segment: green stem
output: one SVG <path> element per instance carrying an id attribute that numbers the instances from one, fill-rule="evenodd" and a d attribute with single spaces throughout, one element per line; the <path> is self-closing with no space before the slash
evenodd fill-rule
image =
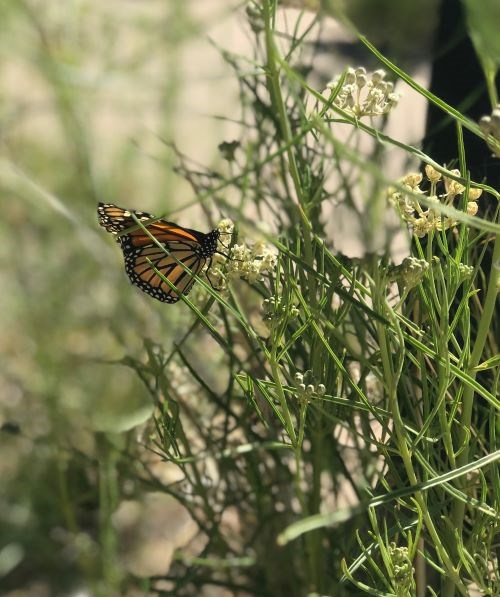
<path id="1" fill-rule="evenodd" d="M 297 437 L 294 426 L 288 406 L 281 381 L 280 373 L 278 363 L 276 357 L 276 352 L 277 346 L 275 346 L 271 352 L 269 361 L 275 386 L 285 423 L 286 431 L 295 450 L 297 447 Z"/>
<path id="2" fill-rule="evenodd" d="M 475 381 L 477 367 L 483 353 L 494 312 L 500 287 L 500 273 L 499 269 L 500 257 L 500 235 L 496 235 L 492 259 L 492 263 L 484 305 L 483 312 L 480 319 L 476 338 L 473 347 L 467 372 L 470 377 Z M 456 465 L 458 469 L 467 464 L 470 458 L 470 447 L 466 445 L 469 436 L 468 431 L 471 427 L 474 398 L 474 390 L 472 385 L 468 384 L 464 389 L 460 422 L 460 426 L 458 430 L 457 451 L 459 452 Z M 456 530 L 457 536 L 461 537 L 463 528 L 465 512 L 465 503 L 456 500 L 451 511 L 451 526 Z M 448 580 L 443 591 L 443 597 L 450 597 L 454 596 L 453 587 Z M 464 490 L 464 479 L 459 479 L 459 489 Z"/>
<path id="3" fill-rule="evenodd" d="M 104 433 L 97 433 L 96 439 L 99 455 L 99 521 L 102 565 L 101 569 L 104 583 L 103 589 L 106 593 L 101 593 L 101 587 L 97 591 L 98 595 L 118 593 L 121 580 L 121 571 L 117 564 L 117 538 L 111 522 L 111 517 L 117 506 L 118 502 L 116 455 L 114 448 Z"/>
<path id="4" fill-rule="evenodd" d="M 276 111 L 280 126 L 279 132 L 284 143 L 287 148 L 286 152 L 290 175 L 293 181 L 298 203 L 294 205 L 296 210 L 292 210 L 291 217 L 295 220 L 295 215 L 298 211 L 304 248 L 305 260 L 308 265 L 313 268 L 314 257 L 311 237 L 312 229 L 305 210 L 306 199 L 303 192 L 302 183 L 294 151 L 293 136 L 281 90 L 279 64 L 281 60 L 275 45 L 272 27 L 271 10 L 271 2 L 267 1 L 264 5 L 267 62 L 266 67 L 268 74 L 268 87 L 272 104 Z M 313 309 L 316 305 L 316 277 L 309 271 L 308 278 L 309 296 Z"/>
<path id="5" fill-rule="evenodd" d="M 385 384 L 389 402 L 389 409 L 392 413 L 397 447 L 402 460 L 411 485 L 415 485 L 419 482 L 412 462 L 412 457 L 406 439 L 407 435 L 397 399 L 397 389 L 401 367 L 401 358 L 400 353 L 404 345 L 404 339 L 399 328 L 396 315 L 387 303 L 385 298 L 376 289 L 384 287 L 379 279 L 379 284 L 372 287 L 375 305 L 393 325 L 388 328 L 377 321 L 377 329 Z M 425 526 L 428 532 L 435 550 L 447 572 L 450 581 L 458 592 L 465 597 L 468 593 L 443 544 L 431 517 L 423 494 L 419 491 L 414 496 L 422 512 Z M 388 334 L 395 333 L 398 338 L 396 347 L 392 347 Z M 399 360 L 395 368 L 393 358 Z M 376 278 L 378 270 L 377 263 L 375 265 Z"/>

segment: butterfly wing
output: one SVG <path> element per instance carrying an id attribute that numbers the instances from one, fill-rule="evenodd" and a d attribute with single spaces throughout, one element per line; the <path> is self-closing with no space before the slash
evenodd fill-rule
<path id="1" fill-rule="evenodd" d="M 126 273 L 133 284 L 151 296 L 161 301 L 171 303 L 177 302 L 182 294 L 188 295 L 195 281 L 194 275 L 200 273 L 207 260 L 199 254 L 198 248 L 178 241 L 167 244 L 168 254 L 149 239 L 150 243 L 136 247 L 129 236 L 119 238 L 124 255 Z M 160 277 L 159 272 L 176 287 L 177 291 L 172 288 Z"/>
<path id="2" fill-rule="evenodd" d="M 99 224 L 112 234 L 118 234 L 131 227 L 137 227 L 137 224 L 131 215 L 131 212 L 113 204 L 98 203 L 98 218 Z M 155 219 L 153 215 L 146 212 L 134 211 L 134 215 L 140 220 L 153 220 Z"/>
<path id="3" fill-rule="evenodd" d="M 206 262 L 216 251 L 219 232 L 215 230 L 207 234 L 191 229 L 187 229 L 162 219 L 158 219 L 146 212 L 132 212 L 139 220 L 152 221 L 144 224 L 146 229 L 165 249 L 160 248 L 143 229 L 138 227 L 130 212 L 112 204 L 99 204 L 98 209 L 99 223 L 110 233 L 119 235 L 118 239 L 124 255 L 126 272 L 131 282 L 143 291 L 161 301 L 169 303 L 177 302 L 181 294 L 188 295 L 195 281 L 195 275 L 200 273 Z M 157 272 L 159 272 L 175 286 L 176 291 L 164 281 Z"/>

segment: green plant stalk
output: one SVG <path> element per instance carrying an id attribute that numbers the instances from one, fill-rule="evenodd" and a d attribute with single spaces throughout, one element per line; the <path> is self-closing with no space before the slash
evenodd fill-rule
<path id="1" fill-rule="evenodd" d="M 118 493 L 116 464 L 117 452 L 105 434 L 100 433 L 95 436 L 99 452 L 99 501 L 100 507 L 99 512 L 100 516 L 99 522 L 102 559 L 101 572 L 105 585 L 101 588 L 106 592 L 102 593 L 100 588 L 97 588 L 97 595 L 113 594 L 119 591 L 121 580 L 121 571 L 117 564 L 117 538 L 111 523 L 111 517 L 118 504 Z"/>
<path id="2" fill-rule="evenodd" d="M 367 512 L 369 519 L 373 529 L 373 533 L 370 533 L 374 542 L 378 547 L 379 554 L 386 570 L 386 574 L 377 566 L 380 578 L 387 586 L 388 590 L 395 590 L 394 581 L 394 568 L 391 557 L 388 550 L 389 542 L 387 536 L 387 531 L 384 519 L 385 534 L 381 532 L 379 526 L 375 508 L 369 508 Z M 366 552 L 366 558 L 372 560 L 371 556 Z"/>
<path id="3" fill-rule="evenodd" d="M 293 444 L 295 460 L 295 468 L 294 483 L 295 491 L 301 507 L 304 516 L 308 516 L 310 513 L 306 498 L 302 489 L 302 479 L 301 475 L 302 467 L 302 445 L 305 429 L 305 422 L 307 407 L 306 403 L 301 407 L 299 419 L 299 436 L 296 435 L 281 381 L 275 348 L 273 348 L 269 361 L 271 366 L 272 373 L 275 380 L 275 385 L 279 398 L 287 432 Z M 308 533 L 305 539 L 307 554 L 307 563 L 309 571 L 309 582 L 318 587 L 321 580 L 317 574 L 319 558 L 316 536 L 320 536 L 318 532 Z"/>
<path id="4" fill-rule="evenodd" d="M 500 288 L 500 235 L 496 235 L 488 286 L 482 315 L 479 323 L 477 336 L 472 351 L 468 369 L 468 373 L 473 380 L 477 374 L 476 370 L 481 358 L 487 338 L 494 312 L 497 298 Z M 461 421 L 462 429 L 470 426 L 472 413 L 474 391 L 473 387 L 467 386 L 464 391 L 462 415 Z M 468 449 L 464 449 L 457 459 L 457 466 L 461 466 L 467 463 L 468 459 Z M 461 439 L 467 436 L 462 432 Z"/>
<path id="5" fill-rule="evenodd" d="M 289 171 L 293 181 L 298 202 L 294 207 L 299 214 L 301 231 L 306 263 L 312 268 L 314 260 L 311 235 L 312 229 L 304 209 L 305 203 L 300 175 L 293 149 L 293 137 L 281 91 L 279 70 L 276 63 L 281 62 L 275 45 L 271 23 L 271 4 L 269 0 L 263 3 L 265 19 L 265 32 L 267 60 L 266 68 L 268 73 L 268 87 L 272 103 L 277 112 L 280 125 L 280 134 L 287 148 L 287 154 Z M 316 305 L 316 278 L 308 272 L 309 296 L 313 309 Z"/>
<path id="6" fill-rule="evenodd" d="M 361 593 L 365 593 L 375 597 L 387 597 L 388 595 L 387 591 L 380 591 L 370 586 L 355 579 L 350 572 L 345 560 L 346 559 L 342 559 L 341 566 L 342 571 L 344 575 Z"/>
<path id="7" fill-rule="evenodd" d="M 276 352 L 277 348 L 275 345 L 270 352 L 269 362 L 271 369 L 273 379 L 280 404 L 286 427 L 286 431 L 294 448 L 297 449 L 298 445 L 295 429 L 288 406 L 282 384 L 278 362 L 276 358 Z"/>
<path id="8" fill-rule="evenodd" d="M 500 235 L 496 235 L 488 284 L 483 311 L 479 323 L 477 335 L 473 347 L 468 368 L 468 374 L 474 381 L 477 373 L 476 369 L 481 359 L 493 316 L 500 287 L 500 271 L 499 267 L 500 259 Z M 464 390 L 457 447 L 460 452 L 457 457 L 457 468 L 468 464 L 470 455 L 469 446 L 465 445 L 468 439 L 467 431 L 471 425 L 474 396 L 474 388 L 468 383 Z M 465 513 L 465 503 L 455 500 L 451 513 L 451 524 L 461 538 Z M 453 587 L 448 579 L 443 591 L 443 597 L 453 597 Z M 459 487 L 463 487 L 465 480 L 459 481 Z"/>
<path id="9" fill-rule="evenodd" d="M 312 451 L 312 489 L 310 493 L 309 512 L 320 513 L 321 497 L 321 474 L 323 466 L 324 451 L 323 444 L 323 430 L 315 428 L 312 433 L 311 443 Z M 324 550 L 321 545 L 322 538 L 324 537 L 323 529 L 319 529 L 310 533 L 311 540 L 309 544 L 311 565 L 313 568 L 313 577 L 315 580 L 315 587 L 311 587 L 321 593 L 325 590 L 325 567 L 326 561 L 324 555 Z"/>
<path id="10" fill-rule="evenodd" d="M 439 321 L 439 335 L 436 339 L 437 345 L 437 351 L 441 360 L 437 362 L 438 370 L 438 393 L 437 400 L 439 405 L 438 412 L 439 421 L 445 450 L 451 466 L 454 468 L 456 464 L 451 433 L 451 426 L 448 422 L 446 410 L 446 394 L 450 378 L 450 365 L 448 345 L 449 327 L 448 319 L 449 315 L 448 306 L 449 302 L 446 290 L 446 286 L 441 266 L 438 267 L 439 278 L 439 287 L 442 295 L 437 306 L 440 306 Z"/>
<path id="11" fill-rule="evenodd" d="M 277 63 L 281 62 L 274 41 L 272 26 L 272 10 L 276 8 L 276 4 L 268 0 L 263 3 L 263 11 L 265 19 L 265 35 L 267 60 L 266 68 L 268 77 L 268 88 L 272 103 L 278 115 L 280 126 L 280 133 L 284 143 L 287 147 L 288 168 L 293 181 L 298 202 L 292 204 L 292 219 L 295 211 L 299 214 L 301 232 L 306 264 L 310 267 L 307 273 L 309 306 L 314 310 L 317 305 L 317 286 L 314 272 L 314 256 L 311 235 L 312 229 L 304 210 L 305 200 L 303 193 L 302 184 L 294 152 L 293 139 L 292 133 L 281 91 L 280 74 Z M 308 559 L 310 589 L 318 590 L 322 583 L 321 574 L 321 565 L 320 532 L 309 533 L 306 539 Z M 297 475 L 300 475 L 301 446 L 297 444 L 297 439 L 293 427 L 279 376 L 278 366 L 276 359 L 276 343 L 272 350 L 271 367 L 278 390 L 278 394 L 287 424 L 293 432 L 291 436 L 296 452 Z M 305 501 L 301 499 L 304 516 L 310 514 Z M 317 349 L 313 341 L 311 348 L 312 362 Z M 300 491 L 300 480 L 297 476 L 297 487 Z"/>
<path id="12" fill-rule="evenodd" d="M 397 398 L 397 386 L 401 369 L 402 358 L 398 367 L 398 371 L 394 371 L 391 355 L 390 341 L 387 336 L 387 327 L 378 322 L 376 323 L 385 382 L 389 403 L 389 409 L 392 413 L 398 449 L 411 485 L 416 485 L 418 481 L 413 465 L 411 456 L 406 439 L 406 433 L 404 423 L 402 419 Z M 423 494 L 419 491 L 414 496 L 422 512 L 425 525 L 428 531 L 435 549 L 449 576 L 450 580 L 463 597 L 467 597 L 468 593 L 445 548 L 430 516 Z M 395 314 L 374 285 L 373 289 L 374 303 L 378 302 L 379 309 L 383 307 L 384 314 L 393 324 L 392 328 L 398 335 L 400 351 L 404 345 L 404 340 L 399 328 Z M 377 264 L 375 264 L 375 271 L 378 278 L 378 271 Z"/>
<path id="13" fill-rule="evenodd" d="M 304 402 L 300 407 L 299 423 L 299 427 L 297 443 L 299 447 L 302 447 L 303 442 L 305 433 L 306 425 L 306 417 L 308 408 L 308 404 L 305 400 Z"/>

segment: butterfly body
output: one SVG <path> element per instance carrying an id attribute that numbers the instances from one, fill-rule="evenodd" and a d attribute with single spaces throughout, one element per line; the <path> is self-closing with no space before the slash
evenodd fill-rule
<path id="1" fill-rule="evenodd" d="M 109 232 L 118 236 L 117 240 L 123 251 L 126 273 L 133 284 L 151 296 L 163 302 L 174 303 L 178 301 L 181 294 L 188 295 L 195 281 L 195 275 L 200 274 L 206 262 L 216 253 L 220 232 L 216 229 L 208 233 L 204 233 L 183 227 L 163 219 L 158 219 L 146 212 L 126 210 L 115 205 L 98 203 L 98 222 Z M 133 220 L 132 213 L 142 222 L 149 234 Z M 175 290 L 168 285 L 157 272 L 159 272 L 175 286 Z"/>

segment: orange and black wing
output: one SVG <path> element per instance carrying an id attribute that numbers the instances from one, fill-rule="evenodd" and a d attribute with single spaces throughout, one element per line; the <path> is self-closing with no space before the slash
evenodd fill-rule
<path id="1" fill-rule="evenodd" d="M 182 294 L 187 295 L 195 282 L 195 275 L 200 273 L 206 262 L 216 251 L 219 234 L 217 229 L 207 234 L 194 230 L 181 227 L 174 223 L 161 219 L 157 219 L 149 213 L 134 211 L 134 215 L 141 221 L 160 246 L 141 228 L 131 216 L 131 212 L 114 205 L 100 203 L 98 207 L 99 222 L 108 232 L 119 235 L 117 239 L 121 246 L 124 255 L 126 272 L 131 282 L 143 291 L 161 301 L 171 303 L 177 302 Z M 176 287 L 175 291 L 160 277 L 159 273 Z"/>

